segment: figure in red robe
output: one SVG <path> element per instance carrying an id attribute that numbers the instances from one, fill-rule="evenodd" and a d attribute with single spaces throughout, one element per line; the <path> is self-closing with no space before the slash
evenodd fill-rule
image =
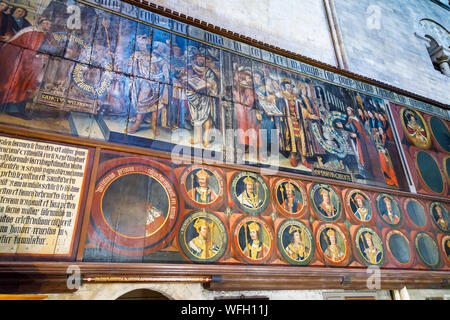
<path id="1" fill-rule="evenodd" d="M 24 29 L 19 32 L 0 48 L 0 69 L 2 72 L 0 79 L 0 104 L 7 104 L 8 108 L 15 106 L 19 112 L 19 116 L 24 118 L 29 119 L 25 112 L 25 108 L 26 104 L 38 87 L 40 78 L 45 61 L 44 56 L 38 53 L 44 47 L 48 48 L 56 45 L 54 40 L 49 33 L 51 26 L 51 21 L 45 18 L 40 18 L 36 27 L 29 27 Z"/>
<path id="2" fill-rule="evenodd" d="M 240 147 L 244 152 L 248 151 L 248 146 L 257 144 L 257 124 L 255 112 L 252 108 L 255 100 L 251 70 L 245 67 L 240 67 L 235 72 L 233 94 L 235 105 L 237 128 L 244 131 L 238 136 Z M 250 139 L 250 137 L 255 138 L 255 142 Z M 255 137 L 251 136 L 255 133 Z"/>
<path id="3" fill-rule="evenodd" d="M 375 137 L 376 145 L 379 156 L 380 162 L 386 183 L 391 186 L 399 187 L 399 186 L 390 155 L 386 145 L 387 136 L 384 132 L 382 128 L 379 128 L 378 134 Z"/>

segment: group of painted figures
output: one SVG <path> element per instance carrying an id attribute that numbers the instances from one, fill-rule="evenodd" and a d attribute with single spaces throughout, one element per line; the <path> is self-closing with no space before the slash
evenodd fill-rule
<path id="1" fill-rule="evenodd" d="M 307 78 L 271 65 L 258 62 L 199 42 L 79 4 L 81 8 L 81 29 L 71 31 L 61 21 L 69 17 L 65 4 L 52 1 L 36 20 L 35 26 L 20 24 L 24 28 L 15 34 L 7 33 L 0 48 L 0 69 L 5 70 L 0 79 L 0 102 L 7 110 L 17 109 L 16 115 L 29 119 L 26 109 L 36 90 L 67 82 L 69 76 L 78 88 L 78 95 L 84 94 L 97 104 L 95 111 L 105 115 L 121 115 L 129 118 L 125 132 L 129 134 L 141 133 L 151 127 L 147 137 L 158 140 L 163 127 L 169 133 L 179 128 L 189 130 L 192 138 L 190 143 L 207 148 L 216 140 L 212 129 L 224 133 L 228 129 L 235 129 L 233 141 L 223 140 L 223 148 L 233 145 L 238 156 L 243 158 L 253 148 L 260 162 L 270 161 L 270 156 L 279 153 L 288 160 L 289 166 L 307 171 L 318 167 L 352 174 L 360 181 L 371 180 L 399 188 L 399 177 L 392 164 L 392 154 L 398 155 L 383 101 L 317 80 Z M 56 55 L 85 64 L 78 77 L 51 68 L 61 68 L 61 63 L 49 64 L 44 78 L 44 55 L 37 52 Z M 2 14 L 2 20 L 16 13 Z M 27 48 L 22 53 L 18 48 Z M 49 90 L 53 95 L 58 90 Z M 90 24 L 96 28 L 86 28 Z M 54 84 L 39 82 L 43 80 Z M 53 75 L 51 80 L 46 74 Z"/>

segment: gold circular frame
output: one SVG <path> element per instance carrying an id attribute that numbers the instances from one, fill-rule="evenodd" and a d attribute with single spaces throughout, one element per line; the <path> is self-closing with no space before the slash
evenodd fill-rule
<path id="1" fill-rule="evenodd" d="M 422 116 L 421 114 L 414 110 L 409 108 L 403 107 L 400 111 L 400 122 L 401 122 L 404 133 L 408 141 L 415 146 L 421 149 L 429 149 L 431 145 L 431 137 L 430 130 L 425 120 Z M 424 130 L 425 130 L 427 142 L 425 144 L 423 143 L 418 143 L 416 139 L 409 133 L 408 128 L 404 121 L 404 117 L 407 112 L 411 113 L 415 116 L 417 115 L 421 122 L 422 122 Z"/>

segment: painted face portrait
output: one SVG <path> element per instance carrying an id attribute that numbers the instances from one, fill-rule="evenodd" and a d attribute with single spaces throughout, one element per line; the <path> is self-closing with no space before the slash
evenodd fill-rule
<path id="1" fill-rule="evenodd" d="M 191 188 L 188 192 L 190 198 L 196 202 L 203 204 L 207 204 L 211 203 L 215 201 L 217 197 L 217 190 L 216 191 L 213 189 L 217 189 L 217 179 L 213 175 L 212 173 L 204 169 L 202 169 L 195 172 L 190 178 Z M 210 183 L 211 180 L 216 180 L 212 183 Z M 211 185 L 215 183 L 215 188 Z"/>

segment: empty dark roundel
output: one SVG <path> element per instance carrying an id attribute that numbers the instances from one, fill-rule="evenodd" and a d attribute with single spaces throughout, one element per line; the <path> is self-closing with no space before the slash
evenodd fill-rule
<path id="1" fill-rule="evenodd" d="M 434 159 L 431 155 L 424 151 L 419 151 L 417 155 L 417 167 L 420 175 L 425 183 L 428 187 L 430 189 L 434 192 L 440 194 L 444 192 L 444 181 L 438 165 Z"/>

